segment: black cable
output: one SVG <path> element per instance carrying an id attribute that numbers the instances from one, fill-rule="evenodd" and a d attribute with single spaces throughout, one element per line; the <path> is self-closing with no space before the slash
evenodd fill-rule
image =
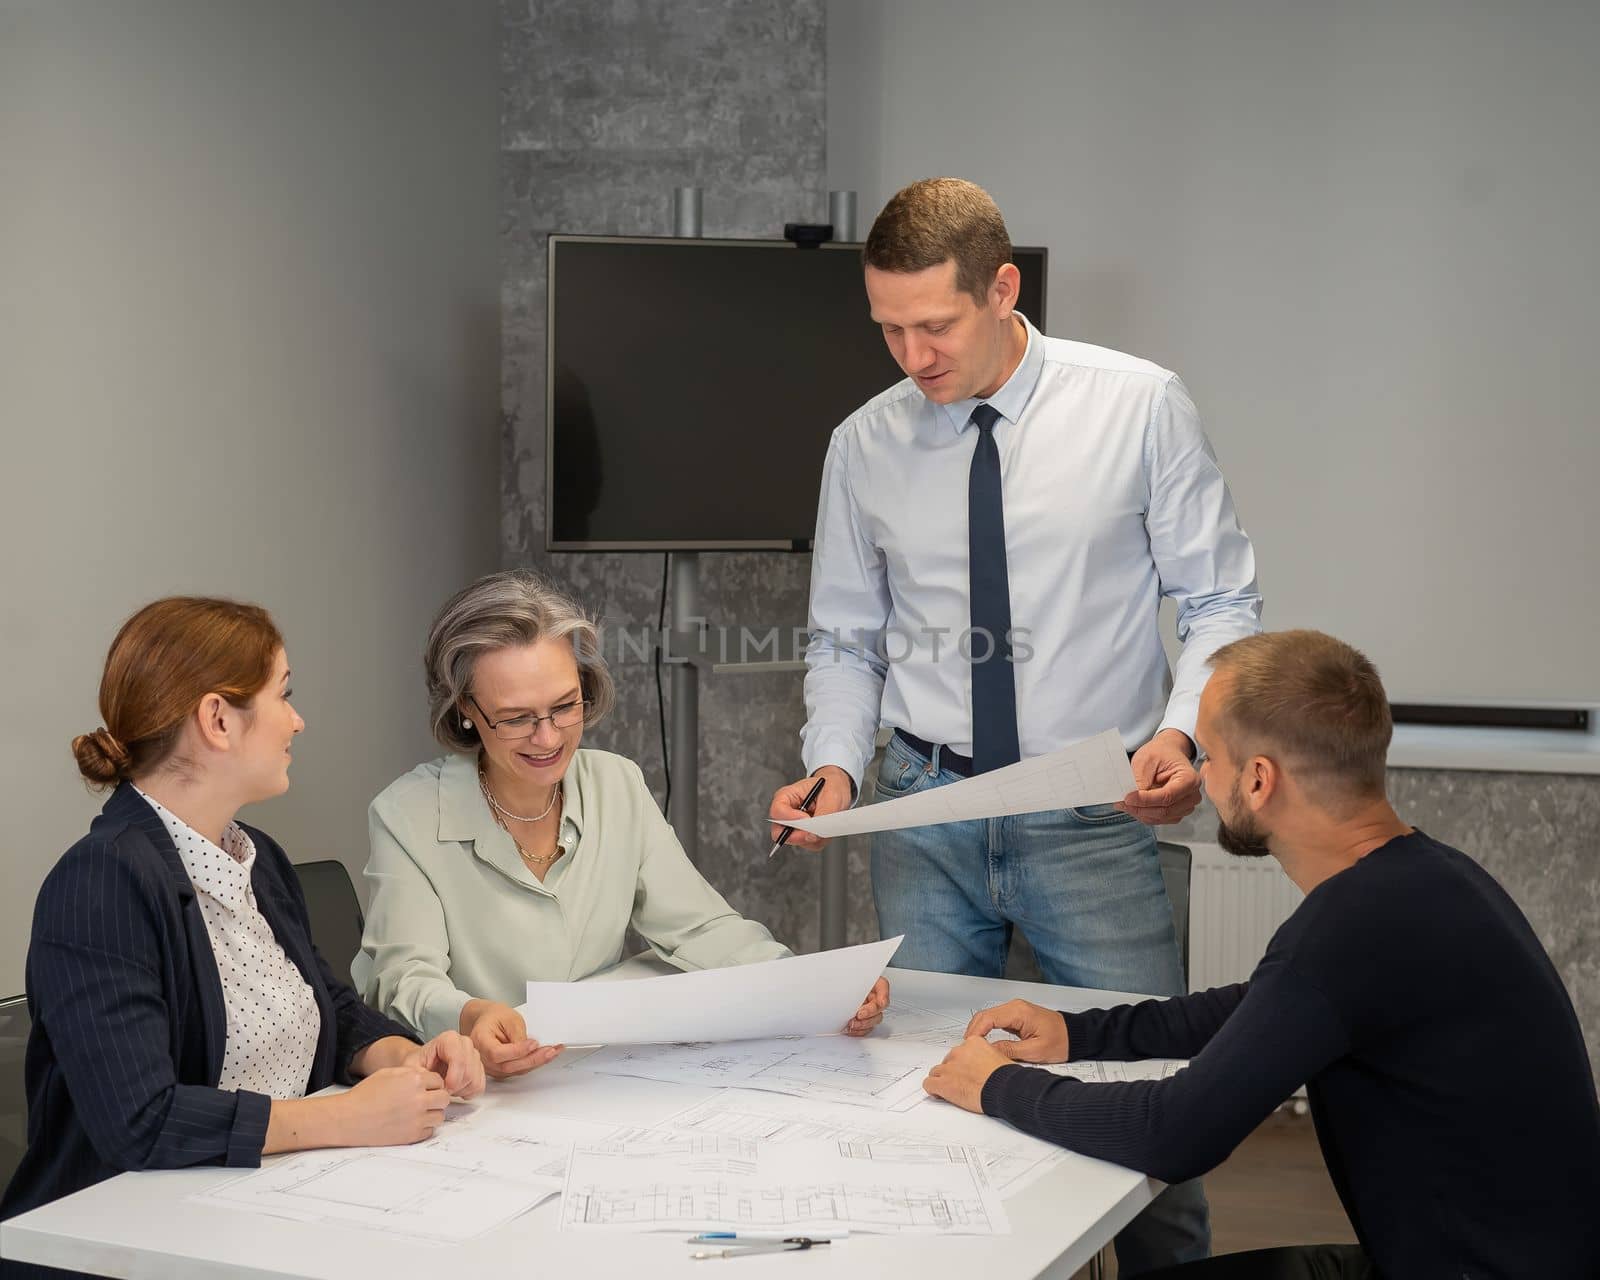
<path id="1" fill-rule="evenodd" d="M 658 613 L 657 643 L 655 647 L 654 660 L 657 694 L 665 793 L 662 807 L 664 816 L 670 817 L 671 782 L 670 765 L 668 757 L 668 737 L 665 710 L 663 678 L 662 672 L 663 652 L 661 641 L 664 634 L 666 605 L 670 567 L 670 552 L 663 555 L 663 574 Z"/>

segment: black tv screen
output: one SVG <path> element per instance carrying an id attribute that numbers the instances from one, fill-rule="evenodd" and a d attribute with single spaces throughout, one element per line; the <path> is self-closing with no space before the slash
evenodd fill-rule
<path id="1" fill-rule="evenodd" d="M 787 242 L 555 236 L 549 242 L 546 541 L 548 550 L 808 550 L 813 539 L 822 467 L 831 431 L 856 408 L 903 377 L 869 315 L 858 243 L 802 250 Z M 1039 248 L 1016 248 L 1013 256 L 1021 272 L 1020 310 L 1042 330 L 1047 252 Z"/>

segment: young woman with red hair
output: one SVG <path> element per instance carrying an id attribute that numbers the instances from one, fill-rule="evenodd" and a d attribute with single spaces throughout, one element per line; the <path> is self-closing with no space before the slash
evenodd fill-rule
<path id="1" fill-rule="evenodd" d="M 72 742 L 79 770 L 92 787 L 114 788 L 101 813 L 51 871 L 38 895 L 25 973 L 32 1025 L 26 1059 L 28 1149 L 0 1205 L 0 1218 L 13 1215 L 123 1171 L 206 1165 L 253 1166 L 267 1153 L 315 1147 L 411 1143 L 432 1134 L 451 1095 L 472 1096 L 483 1089 L 483 1067 L 471 1042 L 451 1031 L 420 1045 L 407 1029 L 365 1007 L 353 989 L 330 971 L 311 940 L 306 905 L 288 856 L 268 835 L 235 820 L 239 807 L 286 791 L 293 739 L 306 726 L 292 705 L 283 639 L 264 609 L 225 600 L 174 597 L 154 602 L 128 619 L 110 648 L 99 695 L 104 725 Z M 341 1095 L 307 1097 L 333 1082 L 355 1086 Z"/>

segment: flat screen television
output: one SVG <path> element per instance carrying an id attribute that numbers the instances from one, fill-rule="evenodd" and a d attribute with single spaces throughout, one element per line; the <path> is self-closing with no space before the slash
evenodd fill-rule
<path id="1" fill-rule="evenodd" d="M 814 533 L 822 467 L 831 432 L 856 408 L 903 377 L 868 314 L 858 243 L 800 249 L 789 242 L 551 235 L 549 242 L 547 398 L 546 547 L 553 551 L 809 550 Z M 1018 247 L 1013 256 L 1021 272 L 1020 310 L 1043 331 L 1047 251 Z"/>

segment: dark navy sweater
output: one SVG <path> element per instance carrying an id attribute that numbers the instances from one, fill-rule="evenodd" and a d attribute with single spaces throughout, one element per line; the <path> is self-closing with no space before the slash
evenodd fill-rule
<path id="1" fill-rule="evenodd" d="M 1327 1168 L 1363 1246 L 1381 1273 L 1396 1280 L 1600 1277 L 1600 1107 L 1580 1026 L 1560 977 L 1521 912 L 1493 878 L 1468 857 L 1417 832 L 1394 839 L 1315 888 L 1275 936 L 1250 982 L 1163 1001 L 1065 1015 L 1070 1059 L 1191 1058 L 1190 1067 L 1159 1083 L 1087 1084 L 1023 1065 L 998 1068 L 983 1088 L 982 1109 L 1024 1131 L 1175 1183 L 1216 1167 L 1274 1108 L 1305 1083 Z"/>

